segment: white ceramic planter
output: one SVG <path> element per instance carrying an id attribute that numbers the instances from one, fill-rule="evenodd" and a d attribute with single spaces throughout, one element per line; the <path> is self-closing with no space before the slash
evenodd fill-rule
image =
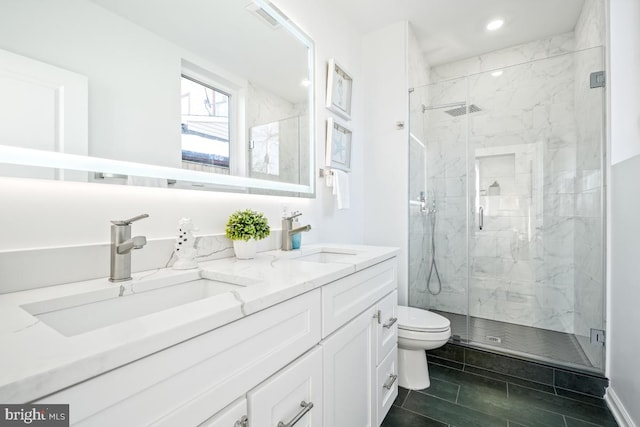
<path id="1" fill-rule="evenodd" d="M 251 259 L 255 258 L 256 253 L 257 249 L 257 241 L 253 238 L 247 241 L 241 240 L 234 240 L 233 245 L 236 258 L 241 259 Z"/>

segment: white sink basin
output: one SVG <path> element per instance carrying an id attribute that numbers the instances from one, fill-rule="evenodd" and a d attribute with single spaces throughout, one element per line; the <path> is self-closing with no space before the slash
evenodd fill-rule
<path id="1" fill-rule="evenodd" d="M 335 252 L 326 250 L 320 252 L 308 255 L 303 256 L 296 258 L 296 260 L 308 262 L 325 263 L 352 263 L 354 258 L 358 253 L 354 252 Z"/>
<path id="2" fill-rule="evenodd" d="M 65 336 L 73 336 L 179 306 L 214 296 L 228 291 L 237 289 L 247 283 L 246 278 L 242 284 L 201 278 L 196 273 L 174 278 L 166 278 L 141 282 L 125 282 L 121 285 L 113 284 L 110 288 L 22 305 L 22 308 Z"/>

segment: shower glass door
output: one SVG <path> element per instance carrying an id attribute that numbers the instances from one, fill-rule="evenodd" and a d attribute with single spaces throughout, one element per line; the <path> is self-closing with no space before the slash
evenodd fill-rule
<path id="1" fill-rule="evenodd" d="M 598 47 L 521 64 L 415 89 L 411 94 L 410 151 L 410 265 L 409 304 L 442 313 L 452 320 L 453 333 L 468 344 L 596 373 L 604 372 L 604 344 L 595 342 L 605 328 L 603 160 L 604 87 L 591 88 L 591 73 L 604 69 L 603 50 Z"/>

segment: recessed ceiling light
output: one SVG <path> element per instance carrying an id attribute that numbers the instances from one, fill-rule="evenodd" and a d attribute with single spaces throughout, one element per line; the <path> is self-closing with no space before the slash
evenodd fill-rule
<path id="1" fill-rule="evenodd" d="M 502 70 L 498 70 L 493 72 L 492 71 L 491 76 L 496 77 L 502 76 L 503 72 Z"/>
<path id="2" fill-rule="evenodd" d="M 301 85 L 304 87 L 309 87 L 311 85 L 311 81 L 310 80 L 305 78 L 301 81 Z"/>
<path id="3" fill-rule="evenodd" d="M 501 19 L 497 19 L 488 23 L 486 27 L 488 31 L 494 31 L 502 27 L 504 23 L 505 22 Z"/>

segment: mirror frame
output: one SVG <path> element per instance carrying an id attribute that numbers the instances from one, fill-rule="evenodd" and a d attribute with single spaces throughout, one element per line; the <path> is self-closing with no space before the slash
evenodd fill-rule
<path id="1" fill-rule="evenodd" d="M 263 0 L 252 0 L 278 21 L 280 25 L 307 47 L 308 78 L 311 83 L 308 87 L 309 147 L 309 185 L 280 182 L 247 177 L 220 174 L 117 160 L 24 148 L 0 144 L 0 162 L 9 164 L 50 168 L 117 175 L 130 175 L 179 181 L 183 184 L 194 183 L 194 189 L 204 189 L 202 184 L 230 187 L 237 192 L 253 189 L 266 190 L 273 190 L 279 195 L 315 198 L 315 142 L 316 128 L 315 105 L 315 45 L 312 39 L 303 32 L 272 4 Z M 211 191 L 224 191 L 218 188 L 204 188 Z M 181 184 L 180 189 L 190 188 Z"/>

